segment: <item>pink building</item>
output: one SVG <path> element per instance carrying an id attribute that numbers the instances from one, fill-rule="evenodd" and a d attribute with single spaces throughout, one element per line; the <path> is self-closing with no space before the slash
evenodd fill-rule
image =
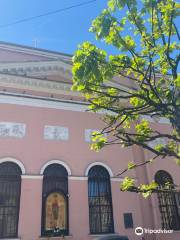
<path id="1" fill-rule="evenodd" d="M 55 52 L 0 42 L 0 239 L 32 240 L 63 239 L 60 235 L 65 235 L 64 239 L 81 240 L 94 240 L 102 236 L 119 234 L 123 236 L 127 236 L 129 240 L 180 240 L 180 195 L 161 194 L 152 196 L 149 200 L 144 200 L 140 195 L 133 193 L 125 193 L 120 191 L 120 184 L 123 177 L 117 177 L 118 173 L 125 169 L 128 161 L 142 162 L 149 158 L 150 154 L 137 147 L 129 148 L 122 148 L 118 146 L 112 146 L 105 148 L 98 153 L 90 150 L 91 132 L 102 128 L 103 124 L 100 118 L 102 114 L 87 113 L 87 104 L 79 93 L 71 92 L 71 56 Z M 179 169 L 175 163 L 166 159 L 161 159 L 152 164 L 128 173 L 138 182 L 146 183 L 155 179 L 159 184 L 163 184 L 166 180 L 173 181 L 176 185 L 180 183 Z M 174 229 L 173 233 L 160 233 L 152 234 L 144 232 L 141 236 L 134 233 L 137 227 L 148 229 Z M 155 127 L 169 129 L 168 122 L 163 119 L 156 121 L 149 119 Z"/>

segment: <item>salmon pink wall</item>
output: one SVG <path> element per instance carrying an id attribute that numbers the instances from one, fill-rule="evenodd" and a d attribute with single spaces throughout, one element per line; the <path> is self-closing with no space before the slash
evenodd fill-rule
<path id="1" fill-rule="evenodd" d="M 26 175 L 22 177 L 22 184 L 20 210 L 19 225 L 19 235 L 22 240 L 34 240 L 38 239 L 41 233 L 41 214 L 42 192 L 42 176 L 39 175 L 42 167 L 50 161 L 57 160 L 64 162 L 70 168 L 72 176 L 69 176 L 69 223 L 70 235 L 69 239 L 76 240 L 92 240 L 96 237 L 89 234 L 88 197 L 88 192 L 87 179 L 85 175 L 86 170 L 91 163 L 97 162 L 101 162 L 109 167 L 112 171 L 114 177 L 127 167 L 127 162 L 132 161 L 145 161 L 150 155 L 137 148 L 123 148 L 119 146 L 112 146 L 104 148 L 98 153 L 90 150 L 89 143 L 85 142 L 85 138 L 84 133 L 85 129 L 101 129 L 103 124 L 98 115 L 92 113 L 76 111 L 69 111 L 65 110 L 5 104 L 0 104 L 1 122 L 14 122 L 26 124 L 26 134 L 24 138 L 0 138 L 0 158 L 11 157 L 20 160 L 23 164 L 26 170 Z M 112 178 L 111 181 L 115 232 L 129 236 L 129 240 L 137 240 L 141 239 L 134 234 L 134 229 L 130 230 L 124 229 L 123 213 L 129 212 L 133 213 L 134 227 L 140 226 L 149 227 L 161 227 L 160 222 L 160 217 L 156 196 L 149 200 L 145 200 L 134 193 L 126 193 L 120 192 L 120 186 L 121 178 Z M 168 159 L 163 159 L 143 169 L 148 172 L 144 175 L 142 169 L 131 171 L 127 174 L 134 177 L 137 182 L 147 181 L 151 181 L 156 171 L 162 168 L 161 161 L 163 161 L 163 169 L 167 170 L 173 177 L 175 182 L 179 182 L 179 173 L 174 162 L 170 164 Z M 50 125 L 66 127 L 69 129 L 69 139 L 65 141 L 45 140 L 43 135 L 44 125 Z M 166 238 L 169 240 L 178 240 L 179 233 L 177 232 Z M 146 236 L 147 239 L 156 240 L 163 239 L 160 235 L 156 239 L 155 236 Z"/>
<path id="2" fill-rule="evenodd" d="M 42 187 L 42 179 L 26 179 L 22 178 L 21 195 L 20 207 L 19 222 L 19 229 L 18 233 L 19 237 L 23 240 L 37 240 L 41 233 L 41 217 Z"/>
<path id="3" fill-rule="evenodd" d="M 21 106 L 16 106 L 5 104 L 1 104 L 0 108 L 1 116 L 1 121 L 25 123 L 26 125 L 26 133 L 25 137 L 21 139 L 5 138 L 0 138 L 1 157 L 4 157 L 8 155 L 21 160 L 25 166 L 26 170 L 28 174 L 39 174 L 42 166 L 47 162 L 54 159 L 58 159 L 67 163 L 71 169 L 73 175 L 84 175 L 86 169 L 91 162 L 97 161 L 101 161 L 110 166 L 115 175 L 127 167 L 127 162 L 132 160 L 132 150 L 122 148 L 119 146 L 107 147 L 98 153 L 90 150 L 90 145 L 84 139 L 84 129 L 101 129 L 102 123 L 95 114 L 89 113 L 71 111 L 50 109 Z M 57 141 L 45 140 L 43 136 L 44 125 L 58 125 L 69 128 L 69 141 Z"/>

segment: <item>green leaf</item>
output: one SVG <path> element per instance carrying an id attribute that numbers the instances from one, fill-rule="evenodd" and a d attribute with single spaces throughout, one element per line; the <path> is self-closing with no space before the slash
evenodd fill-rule
<path id="1" fill-rule="evenodd" d="M 135 180 L 131 178 L 127 177 L 125 177 L 120 187 L 121 191 L 127 191 L 131 189 L 135 186 Z"/>
<path id="2" fill-rule="evenodd" d="M 147 120 L 143 119 L 142 119 L 140 123 L 135 126 L 136 132 L 139 136 L 137 136 L 137 140 L 141 142 L 143 142 L 145 139 L 147 137 L 151 134 L 152 130 L 149 126 L 149 122 Z"/>
<path id="3" fill-rule="evenodd" d="M 102 11 L 92 23 L 90 31 L 95 34 L 96 39 L 101 41 L 116 49 L 116 55 L 110 55 L 105 51 L 100 49 L 90 42 L 85 42 L 79 46 L 72 59 L 73 63 L 72 74 L 73 72 L 73 85 L 72 90 L 81 92 L 89 103 L 89 109 L 94 112 L 98 112 L 102 110 L 108 111 L 109 117 L 101 115 L 108 133 L 108 140 L 103 136 L 94 137 L 94 141 L 91 148 L 98 151 L 105 146 L 111 144 L 120 144 L 125 147 L 129 147 L 137 145 L 147 149 L 148 145 L 154 138 L 161 139 L 161 134 L 156 126 L 160 123 L 149 123 L 146 119 L 141 120 L 144 115 L 150 118 L 154 116 L 162 117 L 169 120 L 169 128 L 174 132 L 163 130 L 161 132 L 170 136 L 166 139 L 172 139 L 172 136 L 179 139 L 180 135 L 179 122 L 179 112 L 180 100 L 179 96 L 180 88 L 180 78 L 178 72 L 179 54 L 180 46 L 178 40 L 177 28 L 174 24 L 178 23 L 179 9 L 179 4 L 173 0 L 158 1 L 154 0 L 143 0 L 141 4 L 135 0 L 109 0 L 107 8 Z M 166 157 L 179 159 L 180 155 L 180 151 L 176 140 L 170 140 L 163 144 L 157 144 L 152 149 L 154 160 L 157 157 Z M 122 189 L 130 189 L 132 184 L 133 191 L 142 189 L 144 197 L 149 197 L 153 190 L 149 186 L 143 185 L 139 188 L 133 186 L 134 182 L 130 179 L 126 179 Z M 128 169 L 134 169 L 136 166 L 132 161 L 128 165 Z"/>
<path id="4" fill-rule="evenodd" d="M 142 192 L 143 197 L 147 198 L 147 197 L 151 196 L 152 192 L 157 189 L 158 185 L 157 183 L 153 181 L 154 182 L 152 182 L 149 184 L 141 184 L 139 188 Z"/>
<path id="5" fill-rule="evenodd" d="M 134 169 L 136 166 L 137 165 L 133 162 L 129 162 L 128 165 L 128 170 Z"/>

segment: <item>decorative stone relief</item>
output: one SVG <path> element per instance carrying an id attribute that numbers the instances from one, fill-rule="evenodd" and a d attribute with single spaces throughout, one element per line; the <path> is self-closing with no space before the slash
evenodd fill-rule
<path id="1" fill-rule="evenodd" d="M 70 91 L 71 87 L 70 84 L 67 84 L 49 81 L 50 80 L 43 80 L 43 83 L 42 80 L 34 79 L 29 79 L 21 77 L 12 77 L 14 78 L 7 76 L 3 76 L 1 77 L 0 78 L 0 84 L 6 83 L 7 84 L 19 84 L 27 87 L 31 86 L 32 87 L 40 87 L 46 89 L 46 88 L 49 89 L 59 90 Z"/>
<path id="2" fill-rule="evenodd" d="M 150 142 L 149 143 L 148 145 L 152 148 L 153 148 L 157 145 L 159 144 L 166 145 L 167 143 L 167 139 L 163 138 L 159 138 Z"/>
<path id="3" fill-rule="evenodd" d="M 67 141 L 69 138 L 69 133 L 68 128 L 59 126 L 54 126 L 46 125 L 44 128 L 44 139 L 49 140 L 62 140 Z"/>
<path id="4" fill-rule="evenodd" d="M 23 138 L 25 135 L 26 129 L 26 125 L 21 123 L 5 122 L 0 122 L 0 135 L 1 139 L 3 137 L 8 137 Z"/>
<path id="5" fill-rule="evenodd" d="M 91 143 L 92 141 L 91 136 L 92 138 L 92 133 L 95 132 L 100 132 L 100 130 L 98 129 L 85 129 L 85 141 Z M 108 134 L 104 134 L 105 138 L 107 135 Z"/>
<path id="6" fill-rule="evenodd" d="M 20 64 L 14 63 L 8 63 L 0 64 L 0 71 L 4 73 L 14 73 L 22 75 L 23 74 L 35 73 L 40 72 L 45 73 L 43 72 L 48 72 L 57 71 L 64 75 L 71 76 L 71 62 L 66 63 L 62 60 L 57 60 L 59 61 L 48 61 L 28 62 L 24 62 L 19 65 Z"/>

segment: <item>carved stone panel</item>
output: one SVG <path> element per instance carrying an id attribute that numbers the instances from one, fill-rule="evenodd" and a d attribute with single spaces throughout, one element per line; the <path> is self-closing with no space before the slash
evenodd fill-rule
<path id="1" fill-rule="evenodd" d="M 101 130 L 97 129 L 85 129 L 84 135 L 85 139 L 85 143 L 86 142 L 92 143 L 92 134 L 95 132 L 101 133 Z M 105 137 L 107 137 L 107 134 L 105 133 L 102 135 Z"/>
<path id="2" fill-rule="evenodd" d="M 69 133 L 68 128 L 60 126 L 54 126 L 46 125 L 44 128 L 44 139 L 49 140 L 62 140 L 67 141 L 69 138 Z"/>
<path id="3" fill-rule="evenodd" d="M 93 132 L 101 132 L 97 129 L 85 129 L 85 141 L 91 143 L 92 142 L 92 138 L 91 140 Z"/>
<path id="4" fill-rule="evenodd" d="M 167 139 L 163 138 L 159 138 L 157 139 L 156 139 L 150 142 L 149 143 L 148 145 L 152 148 L 153 148 L 157 145 L 161 144 L 165 146 L 167 143 Z"/>
<path id="5" fill-rule="evenodd" d="M 0 122 L 0 138 L 8 137 L 23 138 L 25 136 L 26 130 L 26 125 L 21 123 L 7 122 Z"/>

